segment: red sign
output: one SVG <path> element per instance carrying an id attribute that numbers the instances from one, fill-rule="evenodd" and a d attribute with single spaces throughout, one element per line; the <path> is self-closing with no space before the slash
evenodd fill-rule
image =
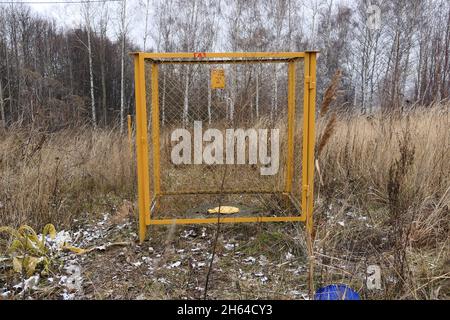
<path id="1" fill-rule="evenodd" d="M 195 53 L 194 54 L 194 58 L 204 58 L 206 57 L 206 53 L 204 52 L 197 52 Z"/>

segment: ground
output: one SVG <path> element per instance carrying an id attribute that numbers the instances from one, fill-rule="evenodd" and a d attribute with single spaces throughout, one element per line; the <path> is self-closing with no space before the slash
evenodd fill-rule
<path id="1" fill-rule="evenodd" d="M 87 220 L 81 219 L 75 221 L 76 226 L 70 231 L 59 231 L 58 235 L 71 245 L 81 248 L 90 248 L 94 250 L 81 254 L 76 254 L 66 250 L 56 250 L 53 255 L 54 267 L 52 276 L 41 278 L 39 284 L 22 293 L 21 278 L 16 275 L 10 277 L 3 291 L 3 298 L 90 299 L 204 299 L 206 280 L 211 261 L 211 256 L 218 225 L 194 226 L 155 226 L 148 228 L 149 238 L 143 244 L 139 244 L 137 234 L 137 221 L 127 202 L 113 214 L 105 213 Z M 214 261 L 210 273 L 207 294 L 207 299 L 308 299 L 307 277 L 308 273 L 306 248 L 304 249 L 303 226 L 299 224 L 240 224 L 238 225 L 220 225 Z M 340 269 L 337 276 L 351 264 L 334 267 Z M 364 280 L 365 274 L 361 273 L 359 283 Z M 345 223 L 340 220 L 337 225 Z"/>
<path id="2" fill-rule="evenodd" d="M 55 255 L 58 267 L 54 269 L 55 274 L 47 279 L 41 279 L 40 284 L 25 294 L 26 297 L 56 299 L 204 299 L 206 277 L 211 260 L 211 251 L 218 225 L 153 227 L 149 231 L 149 240 L 140 245 L 137 239 L 136 220 L 132 216 L 121 217 L 119 222 L 116 215 L 107 214 L 87 222 L 80 223 L 69 233 L 72 245 L 83 248 L 98 248 L 88 253 L 76 254 L 69 251 L 59 252 Z M 210 276 L 207 295 L 209 299 L 307 299 L 305 256 L 303 252 L 295 252 L 287 246 L 283 239 L 282 231 L 295 226 L 279 225 L 271 231 L 263 231 L 264 226 L 248 225 L 221 226 L 213 265 Z M 17 276 L 11 278 L 3 293 L 4 298 L 20 298 L 21 287 L 13 288 L 21 279 Z M 67 287 L 68 280 L 72 277 L 82 285 L 73 289 Z M 71 266 L 78 266 L 79 272 L 71 270 Z"/>
<path id="3" fill-rule="evenodd" d="M 125 200 L 114 212 L 87 216 L 75 220 L 73 229 L 67 231 L 59 230 L 55 241 L 48 239 L 52 264 L 50 275 L 26 277 L 16 273 L 4 262 L 0 266 L 5 272 L 0 273 L 0 293 L 2 298 L 17 299 L 204 299 L 207 276 L 210 272 L 206 299 L 310 299 L 308 288 L 308 276 L 309 266 L 303 225 L 299 223 L 244 224 L 220 225 L 214 260 L 210 271 L 211 257 L 219 225 L 174 226 L 151 226 L 148 230 L 148 240 L 140 245 L 137 234 L 137 219 L 133 205 Z M 345 283 L 357 290 L 363 299 L 386 298 L 395 287 L 396 279 L 389 267 L 392 256 L 389 250 L 383 251 L 383 243 L 387 241 L 386 233 L 372 225 L 374 218 L 337 207 L 323 217 L 318 216 L 321 236 L 316 239 L 314 257 L 315 266 L 314 281 L 315 288 L 334 283 Z M 427 274 L 434 274 L 434 268 L 439 272 L 437 277 L 428 276 L 426 288 L 436 295 L 429 298 L 444 298 L 448 292 L 448 275 L 436 261 L 447 261 L 443 258 L 435 259 L 434 254 L 428 262 L 423 254 L 419 260 L 427 269 Z M 367 268 L 370 264 L 380 264 L 383 272 L 383 288 L 379 290 L 368 290 L 366 286 Z M 68 245 L 89 250 L 80 254 L 60 249 L 63 241 Z M 338 236 L 341 242 L 333 248 L 323 244 Z M 382 251 L 376 257 L 369 247 Z M 346 234 L 351 233 L 352 242 L 346 242 Z M 410 292 L 405 298 L 413 296 L 418 292 Z"/>
<path id="4" fill-rule="evenodd" d="M 56 240 L 48 239 L 50 268 L 48 274 L 42 274 L 42 265 L 29 275 L 14 272 L 14 256 L 19 253 L 7 249 L 14 243 L 10 233 L 0 232 L 0 299 L 92 299 L 161 299 L 170 298 L 203 299 L 207 276 L 210 272 L 207 299 L 247 298 L 308 299 L 309 274 L 315 289 L 331 284 L 344 283 L 356 290 L 363 299 L 448 299 L 450 292 L 450 153 L 448 149 L 449 107 L 421 108 L 404 116 L 377 114 L 369 116 L 349 115 L 318 118 L 316 175 L 314 198 L 314 239 L 312 248 L 306 245 L 303 223 L 289 224 L 284 223 L 220 225 L 215 261 L 209 268 L 218 225 L 190 226 L 153 226 L 148 229 L 149 239 L 141 245 L 137 241 L 136 177 L 134 156 L 130 155 L 127 137 L 116 130 L 69 129 L 51 133 L 20 129 L 4 132 L 0 138 L 0 226 L 16 230 L 25 224 L 34 228 L 38 234 L 48 222 L 54 224 L 58 233 Z M 174 174 L 162 180 L 179 190 L 179 183 L 190 185 L 193 181 L 204 186 L 206 173 L 200 168 L 183 168 L 189 171 L 182 180 Z M 198 206 L 184 200 L 169 198 L 170 213 L 198 214 Z M 240 170 L 228 171 L 225 183 L 232 182 L 241 186 L 263 186 L 253 182 Z M 381 269 L 381 289 L 371 290 L 367 288 L 367 269 L 375 265 Z M 65 240 L 69 245 L 90 250 L 78 255 L 57 246 L 57 240 Z M 207 207 L 217 207 L 217 200 L 198 195 L 204 215 Z M 280 203 L 271 197 L 265 202 L 269 215 L 279 211 Z M 252 204 L 244 197 L 239 197 L 240 201 L 223 204 L 239 206 L 243 211 Z M 210 185 L 220 186 L 221 174 L 211 175 Z M 293 183 L 300 189 L 300 181 Z"/>

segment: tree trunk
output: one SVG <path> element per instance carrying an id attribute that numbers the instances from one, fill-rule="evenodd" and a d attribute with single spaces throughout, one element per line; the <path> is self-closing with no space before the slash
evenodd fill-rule
<path id="1" fill-rule="evenodd" d="M 0 126 L 2 128 L 6 128 L 6 120 L 5 115 L 4 102 L 3 95 L 2 84 L 0 80 L 0 115 L 1 119 Z"/>
<path id="2" fill-rule="evenodd" d="M 101 71 L 101 76 L 102 96 L 102 102 L 103 116 L 103 120 L 105 127 L 107 124 L 107 102 L 106 83 L 105 64 L 105 56 L 102 52 Z M 104 48 L 101 49 L 104 50 Z"/>
<path id="3" fill-rule="evenodd" d="M 121 48 L 121 78 L 120 99 L 120 130 L 121 134 L 123 132 L 124 122 L 124 93 L 125 95 L 124 88 L 124 75 L 125 53 L 125 34 L 126 34 L 125 30 L 126 8 L 126 0 L 124 0 L 122 4 L 121 23 L 121 30 L 122 36 L 121 41 L 122 39 Z"/>
<path id="4" fill-rule="evenodd" d="M 147 0 L 146 5 L 145 22 L 145 26 L 143 42 L 143 50 L 146 51 L 146 46 L 148 34 L 148 26 L 149 14 L 149 10 L 150 0 Z"/>
<path id="5" fill-rule="evenodd" d="M 90 86 L 91 103 L 92 121 L 95 128 L 97 124 L 96 117 L 96 110 L 95 105 L 94 86 L 93 69 L 92 56 L 91 35 L 90 25 L 89 24 L 87 29 L 88 47 L 88 54 L 89 66 Z"/>

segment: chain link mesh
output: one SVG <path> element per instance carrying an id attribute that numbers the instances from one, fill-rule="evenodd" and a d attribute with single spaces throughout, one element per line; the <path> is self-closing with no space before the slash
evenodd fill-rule
<path id="1" fill-rule="evenodd" d="M 208 209 L 221 205 L 229 205 L 239 207 L 241 216 L 265 216 L 300 215 L 299 207 L 301 192 L 301 168 L 303 112 L 303 67 L 301 61 L 296 62 L 296 90 L 293 186 L 291 196 L 284 195 L 286 179 L 288 130 L 288 62 L 284 62 L 220 63 L 184 63 L 180 61 L 165 61 L 158 64 L 159 118 L 160 134 L 158 138 L 160 145 L 160 174 L 161 194 L 153 218 L 179 218 L 204 217 Z M 202 121 L 202 133 L 211 128 L 220 130 L 224 138 L 223 145 L 226 149 L 225 134 L 226 129 L 268 129 L 270 134 L 270 129 L 279 129 L 279 169 L 275 175 L 261 175 L 261 164 L 248 164 L 248 138 L 246 142 L 246 164 L 232 165 L 183 164 L 175 165 L 171 158 L 172 149 L 177 142 L 171 141 L 172 132 L 177 129 L 186 129 L 191 133 L 192 158 L 194 154 L 194 121 Z M 150 175 L 153 182 L 153 150 L 151 120 L 153 108 L 152 104 L 151 61 L 146 61 L 146 91 L 149 141 Z M 225 89 L 211 89 L 211 73 L 212 69 L 223 69 L 225 74 Z M 204 147 L 210 142 L 202 142 Z M 270 152 L 270 140 L 268 148 Z"/>

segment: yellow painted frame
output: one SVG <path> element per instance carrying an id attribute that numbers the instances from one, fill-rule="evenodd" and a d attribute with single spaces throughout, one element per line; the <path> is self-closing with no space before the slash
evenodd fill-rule
<path id="1" fill-rule="evenodd" d="M 146 239 L 147 226 L 152 225 L 185 224 L 200 224 L 217 223 L 217 218 L 167 219 L 151 219 L 150 199 L 156 199 L 163 194 L 160 189 L 160 148 L 158 63 L 251 63 L 263 60 L 288 63 L 288 140 L 285 194 L 290 195 L 292 191 L 294 162 L 295 111 L 296 95 L 296 62 L 299 58 L 304 60 L 304 86 L 303 109 L 304 115 L 303 134 L 301 215 L 285 217 L 228 217 L 218 218 L 221 223 L 289 222 L 305 222 L 307 232 L 311 234 L 313 229 L 314 156 L 315 140 L 316 71 L 317 51 L 309 51 L 305 52 L 252 52 L 230 53 L 147 53 L 141 52 L 133 53 L 135 70 L 136 132 L 136 146 L 139 218 L 139 239 L 141 243 Z M 151 197 L 149 170 L 146 97 L 145 60 L 151 60 L 152 112 L 153 188 L 153 196 Z"/>

